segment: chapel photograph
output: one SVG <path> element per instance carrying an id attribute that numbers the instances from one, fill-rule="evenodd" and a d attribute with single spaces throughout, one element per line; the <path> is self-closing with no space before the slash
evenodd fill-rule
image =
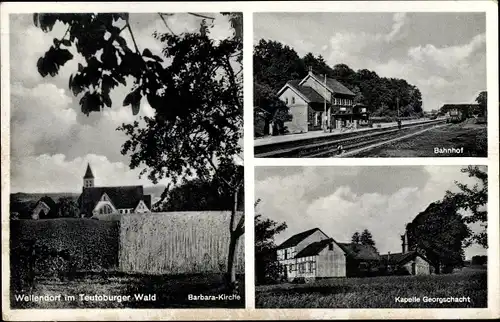
<path id="1" fill-rule="evenodd" d="M 487 308 L 487 236 L 488 177 L 487 166 L 464 166 L 304 166 L 260 166 L 255 169 L 255 252 L 256 308 Z"/>
<path id="2" fill-rule="evenodd" d="M 253 77 L 254 153 L 257 158 L 409 157 L 487 157 L 486 14 L 479 12 L 282 12 L 263 13 L 253 15 Z"/>

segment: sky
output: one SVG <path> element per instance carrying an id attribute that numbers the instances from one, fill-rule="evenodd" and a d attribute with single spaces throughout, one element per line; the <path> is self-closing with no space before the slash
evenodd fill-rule
<path id="1" fill-rule="evenodd" d="M 285 222 L 289 228 L 274 237 L 277 245 L 293 235 L 309 229 L 319 228 L 329 236 L 339 242 L 350 242 L 352 234 L 367 229 L 371 232 L 377 248 L 381 254 L 389 252 L 394 253 L 402 252 L 400 235 L 404 233 L 406 224 L 410 222 L 431 203 L 442 199 L 447 190 L 457 191 L 455 180 L 472 186 L 480 181 L 460 172 L 461 166 L 363 166 L 349 167 L 341 166 L 297 167 L 270 167 L 255 167 L 255 198 L 262 199 L 256 209 L 256 213 L 280 223 Z M 487 249 L 474 245 L 464 250 L 467 259 L 475 255 L 487 255 Z M 475 223 L 471 228 L 478 232 L 479 226 Z"/>
<path id="2" fill-rule="evenodd" d="M 69 76 L 77 70 L 77 64 L 83 62 L 74 49 L 75 58 L 66 64 L 56 77 L 40 77 L 36 67 L 37 61 L 53 43 L 53 37 L 61 38 L 65 32 L 65 26 L 58 23 L 51 32 L 45 33 L 33 25 L 32 14 L 10 15 L 10 71 L 11 93 L 11 192 L 81 192 L 82 180 L 88 162 L 91 166 L 95 176 L 95 184 L 105 186 L 142 184 L 146 186 L 153 184 L 145 177 L 139 180 L 139 169 L 133 171 L 129 170 L 129 157 L 120 154 L 121 145 L 126 141 L 126 134 L 115 129 L 123 123 L 129 123 L 142 116 L 154 116 L 152 108 L 143 99 L 139 115 L 133 117 L 130 106 L 123 107 L 122 102 L 130 87 L 119 86 L 110 94 L 114 105 L 100 113 L 91 113 L 89 117 L 83 114 L 78 103 L 81 97 L 74 97 L 68 87 Z M 167 29 L 157 14 L 130 14 L 130 20 L 139 49 L 148 48 L 155 54 L 159 54 L 163 46 L 151 36 L 154 31 L 167 32 Z M 166 18 L 169 26 L 176 34 L 198 31 L 201 19 L 185 13 L 179 13 Z M 226 17 L 219 14 L 208 14 L 216 18 L 210 31 L 210 37 L 217 40 L 231 36 L 233 32 Z M 128 32 L 123 35 L 130 47 L 132 43 Z M 170 180 L 164 179 L 159 184 L 167 184 Z"/>
<path id="3" fill-rule="evenodd" d="M 321 55 L 330 66 L 342 63 L 346 64 L 354 70 L 365 69 L 373 70 L 380 76 L 406 79 L 409 83 L 417 86 L 421 91 L 424 110 L 437 109 L 446 103 L 473 103 L 479 92 L 486 89 L 486 56 L 485 13 L 255 13 L 254 18 L 254 45 L 261 39 L 278 41 L 293 48 L 302 57 L 309 52 L 317 56 Z"/>

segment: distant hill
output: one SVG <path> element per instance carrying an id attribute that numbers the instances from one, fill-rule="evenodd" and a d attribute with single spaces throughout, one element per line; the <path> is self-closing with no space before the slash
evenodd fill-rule
<path id="1" fill-rule="evenodd" d="M 20 192 L 16 193 L 11 193 L 11 200 L 15 200 L 19 202 L 28 202 L 32 201 L 37 202 L 41 197 L 47 196 L 51 198 L 57 202 L 59 198 L 64 197 L 70 197 L 76 201 L 80 195 L 80 193 L 72 192 L 45 193 L 29 193 Z M 165 185 L 157 185 L 155 186 L 144 187 L 144 194 L 148 195 L 152 195 L 152 199 L 159 198 L 165 189 Z"/>
<path id="2" fill-rule="evenodd" d="M 45 196 L 52 198 L 56 203 L 58 199 L 62 197 L 69 197 L 75 200 L 76 201 L 81 193 L 71 193 L 67 192 L 55 193 L 28 193 L 18 192 L 20 193 L 15 193 L 11 194 L 11 200 L 15 200 L 19 202 L 28 202 L 32 201 L 36 202 L 37 201 L 41 198 Z"/>

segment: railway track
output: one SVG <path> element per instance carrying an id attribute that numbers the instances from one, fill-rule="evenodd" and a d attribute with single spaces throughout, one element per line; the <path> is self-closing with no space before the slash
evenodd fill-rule
<path id="1" fill-rule="evenodd" d="M 255 147 L 255 157 L 271 158 L 315 158 L 338 157 L 352 157 L 361 152 L 386 144 L 420 134 L 432 128 L 446 125 L 444 120 L 438 120 L 413 124 L 406 124 L 400 129 L 395 127 L 375 129 L 364 132 L 348 132 L 336 135 L 297 141 L 291 141 L 280 144 L 272 144 L 268 146 Z"/>

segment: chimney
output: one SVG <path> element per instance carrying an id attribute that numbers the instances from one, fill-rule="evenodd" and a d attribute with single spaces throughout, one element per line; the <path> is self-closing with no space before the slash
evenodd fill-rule
<path id="1" fill-rule="evenodd" d="M 309 66 L 308 70 L 308 74 L 310 74 L 311 76 L 312 72 L 312 66 Z"/>
<path id="2" fill-rule="evenodd" d="M 402 246 L 402 252 L 403 254 L 407 252 L 407 245 L 406 238 L 406 234 L 402 235 L 401 234 Z"/>

